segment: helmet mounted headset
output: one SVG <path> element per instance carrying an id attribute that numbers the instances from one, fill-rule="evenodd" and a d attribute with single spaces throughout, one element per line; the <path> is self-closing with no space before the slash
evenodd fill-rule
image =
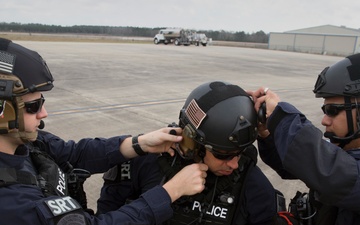
<path id="1" fill-rule="evenodd" d="M 331 97 L 344 96 L 344 108 L 346 112 L 347 119 L 348 133 L 345 137 L 340 137 L 336 136 L 333 132 L 325 132 L 324 136 L 330 139 L 331 143 L 338 143 L 340 147 L 343 147 L 350 142 L 355 139 L 360 137 L 360 123 L 358 98 L 360 97 L 360 54 L 356 54 L 349 56 L 329 67 L 326 67 L 319 75 L 315 84 L 313 92 L 317 98 L 327 98 Z M 356 122 L 357 128 L 354 132 L 352 111 L 354 103 L 351 100 L 355 101 L 355 107 L 357 111 Z"/>
<path id="2" fill-rule="evenodd" d="M 0 38 L 0 116 L 0 134 L 9 136 L 19 138 L 24 142 L 35 139 L 37 135 L 37 132 L 29 132 L 25 131 L 23 114 L 24 102 L 21 96 L 26 94 L 35 92 L 48 91 L 52 89 L 54 80 L 48 68 L 46 63 L 38 53 L 36 52 L 14 43 L 11 40 Z"/>
<path id="3" fill-rule="evenodd" d="M 225 158 L 230 155 L 238 155 L 256 140 L 257 134 L 257 116 L 252 99 L 243 89 L 238 86 L 220 81 L 215 81 L 203 84 L 194 89 L 187 98 L 179 116 L 179 125 L 183 130 L 183 139 L 177 146 L 177 150 L 183 158 L 193 159 L 197 162 L 201 161 L 205 155 L 206 149 Z"/>

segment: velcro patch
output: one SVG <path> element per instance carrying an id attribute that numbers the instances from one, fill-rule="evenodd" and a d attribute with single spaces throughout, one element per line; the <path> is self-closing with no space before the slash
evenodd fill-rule
<path id="1" fill-rule="evenodd" d="M 9 52 L 0 51 L 0 71 L 6 74 L 11 74 L 13 71 L 13 67 L 15 63 L 15 55 L 8 53 Z"/>
<path id="2" fill-rule="evenodd" d="M 85 215 L 74 213 L 71 214 L 62 216 L 60 220 L 55 224 L 57 225 L 85 225 L 87 224 L 84 216 Z"/>
<path id="3" fill-rule="evenodd" d="M 69 196 L 64 196 L 66 197 L 59 197 L 54 199 L 48 200 L 45 201 L 45 202 L 47 206 L 50 210 L 54 216 L 62 215 L 63 214 L 77 210 L 81 208 L 81 207 L 78 202 Z"/>

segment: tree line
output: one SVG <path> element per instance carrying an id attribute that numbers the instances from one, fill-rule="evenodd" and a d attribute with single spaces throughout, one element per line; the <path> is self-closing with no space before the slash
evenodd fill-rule
<path id="1" fill-rule="evenodd" d="M 158 33 L 160 29 L 165 29 L 162 27 L 153 28 L 139 27 L 106 26 L 75 25 L 71 26 L 49 25 L 33 23 L 26 24 L 16 23 L 14 22 L 10 23 L 0 22 L 0 32 L 15 32 L 38 33 L 66 33 L 89 34 L 109 35 L 114 36 L 141 37 L 154 37 Z M 268 43 L 269 35 L 261 31 L 253 33 L 246 33 L 242 31 L 236 32 L 230 32 L 222 30 L 218 31 L 208 30 L 196 30 L 196 32 L 201 33 L 205 33 L 207 37 L 212 38 L 212 40 L 223 41 L 245 42 L 264 43 Z"/>

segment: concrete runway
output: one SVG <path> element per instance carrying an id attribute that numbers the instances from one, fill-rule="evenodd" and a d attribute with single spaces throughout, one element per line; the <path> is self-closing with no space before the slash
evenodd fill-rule
<path id="1" fill-rule="evenodd" d="M 318 127 L 323 130 L 320 123 L 322 116 L 320 108 L 322 99 L 315 99 L 312 92 L 317 76 L 323 68 L 338 61 L 341 57 L 245 48 L 210 46 L 205 47 L 143 44 L 81 43 L 61 42 L 41 42 L 19 41 L 18 43 L 39 52 L 46 61 L 55 79 L 55 88 L 50 92 L 45 92 L 46 106 L 49 116 L 45 121 L 46 125 L 45 130 L 52 132 L 66 140 L 78 140 L 84 137 L 108 137 L 124 134 L 134 135 L 147 132 L 167 126 L 170 122 L 178 122 L 178 115 L 185 99 L 194 88 L 205 82 L 219 80 L 230 82 L 238 85 L 247 90 L 254 90 L 261 86 L 265 86 L 278 93 L 282 100 L 292 103 L 306 115 Z M 259 161 L 259 165 L 275 187 L 284 193 L 288 204 L 290 198 L 294 196 L 297 190 L 303 191 L 308 189 L 299 181 L 284 181 L 268 167 Z M 85 184 L 90 208 L 96 209 L 96 202 L 102 182 L 100 173 L 89 178 Z"/>

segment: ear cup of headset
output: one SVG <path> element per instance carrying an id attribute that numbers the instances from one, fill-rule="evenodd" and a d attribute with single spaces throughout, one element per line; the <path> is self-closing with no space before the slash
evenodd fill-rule
<path id="1" fill-rule="evenodd" d="M 16 113 L 15 109 L 12 104 L 7 101 L 4 101 L 4 106 L 2 115 L 0 117 L 0 133 L 8 133 L 8 131 L 16 128 Z"/>
<path id="2" fill-rule="evenodd" d="M 258 112 L 258 116 L 259 122 L 262 122 L 260 123 L 265 124 L 266 122 L 266 103 L 264 103 L 266 102 L 262 103 L 260 107 Z"/>

